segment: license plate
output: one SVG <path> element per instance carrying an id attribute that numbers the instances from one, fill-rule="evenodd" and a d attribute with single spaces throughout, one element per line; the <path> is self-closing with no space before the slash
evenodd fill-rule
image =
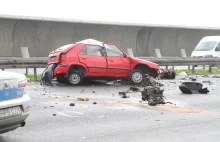
<path id="1" fill-rule="evenodd" d="M 0 119 L 10 118 L 11 117 L 18 116 L 22 114 L 22 111 L 20 107 L 11 107 L 13 108 L 1 109 L 0 110 Z"/>

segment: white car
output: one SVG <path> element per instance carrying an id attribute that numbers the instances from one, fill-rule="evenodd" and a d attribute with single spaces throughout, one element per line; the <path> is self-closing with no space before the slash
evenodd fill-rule
<path id="1" fill-rule="evenodd" d="M 192 58 L 207 58 L 220 57 L 220 36 L 206 36 L 208 37 L 203 37 L 197 45 L 193 51 L 191 55 Z"/>
<path id="2" fill-rule="evenodd" d="M 21 127 L 25 125 L 25 121 L 28 116 L 29 116 L 30 110 L 30 103 L 31 99 L 28 95 L 24 93 L 24 88 L 27 84 L 27 80 L 25 76 L 25 75 L 19 73 L 15 73 L 3 71 L 0 68 L 0 134 L 10 131 L 11 131 L 19 127 Z"/>

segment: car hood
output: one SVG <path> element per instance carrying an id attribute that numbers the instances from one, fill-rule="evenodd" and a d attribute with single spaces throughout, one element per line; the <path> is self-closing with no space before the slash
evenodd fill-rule
<path id="1" fill-rule="evenodd" d="M 148 65 L 150 68 L 159 69 L 158 64 L 157 64 L 153 62 L 141 59 L 133 57 L 129 57 L 134 61 L 142 64 Z"/>
<path id="2" fill-rule="evenodd" d="M 9 80 L 14 79 L 25 80 L 26 78 L 24 74 L 16 73 L 12 72 L 2 71 L 0 68 L 0 80 Z"/>

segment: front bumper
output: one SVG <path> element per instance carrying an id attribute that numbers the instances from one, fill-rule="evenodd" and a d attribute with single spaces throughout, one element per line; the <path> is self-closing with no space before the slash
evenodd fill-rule
<path id="1" fill-rule="evenodd" d="M 0 120 L 0 134 L 3 133 L 7 132 L 11 130 L 13 130 L 19 127 L 24 125 L 24 122 L 29 115 L 30 111 L 30 103 L 31 99 L 28 95 L 24 95 L 22 98 L 11 100 L 0 102 L 0 109 L 10 108 L 11 107 L 20 106 L 22 110 L 22 115 L 14 117 L 12 117 Z"/>

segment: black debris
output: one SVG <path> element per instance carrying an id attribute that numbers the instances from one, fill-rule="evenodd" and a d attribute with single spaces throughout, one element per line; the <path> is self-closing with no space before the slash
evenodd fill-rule
<path id="1" fill-rule="evenodd" d="M 193 81 L 197 81 L 197 79 L 192 77 L 190 77 L 190 80 Z"/>
<path id="2" fill-rule="evenodd" d="M 66 96 L 69 97 L 71 96 Z"/>
<path id="3" fill-rule="evenodd" d="M 70 106 L 75 106 L 75 103 L 70 103 Z"/>
<path id="4" fill-rule="evenodd" d="M 164 90 L 162 90 L 158 87 L 148 86 L 147 85 L 141 93 L 142 93 L 142 101 L 146 101 L 146 100 L 148 101 L 148 105 L 154 106 L 158 104 L 165 104 L 164 98 L 163 94 Z"/>
<path id="5" fill-rule="evenodd" d="M 211 83 L 211 81 L 207 80 L 209 81 L 203 81 L 203 83 Z"/>
<path id="6" fill-rule="evenodd" d="M 209 75 L 203 75 L 202 77 L 207 78 L 205 77 L 209 77 Z"/>
<path id="7" fill-rule="evenodd" d="M 119 92 L 119 95 L 123 98 L 129 98 L 129 97 L 126 92 Z"/>
<path id="8" fill-rule="evenodd" d="M 184 82 L 179 86 L 179 90 L 180 89 L 182 93 L 187 94 L 195 94 L 199 93 L 206 94 L 210 91 L 206 88 L 202 88 L 203 86 L 203 84 L 196 82 Z"/>
<path id="9" fill-rule="evenodd" d="M 56 116 L 56 114 L 53 114 L 53 116 Z"/>
<path id="10" fill-rule="evenodd" d="M 204 94 L 206 94 L 210 92 L 207 88 L 202 88 L 204 89 L 201 89 L 200 88 L 199 93 Z"/>
<path id="11" fill-rule="evenodd" d="M 51 106 L 49 107 L 53 107 L 55 106 Z"/>
<path id="12" fill-rule="evenodd" d="M 95 93 L 95 91 L 91 92 L 94 93 Z"/>
<path id="13" fill-rule="evenodd" d="M 213 78 L 220 78 L 220 76 L 215 75 L 213 76 L 211 77 Z"/>
<path id="14" fill-rule="evenodd" d="M 97 102 L 93 102 L 94 105 L 98 103 Z"/>

